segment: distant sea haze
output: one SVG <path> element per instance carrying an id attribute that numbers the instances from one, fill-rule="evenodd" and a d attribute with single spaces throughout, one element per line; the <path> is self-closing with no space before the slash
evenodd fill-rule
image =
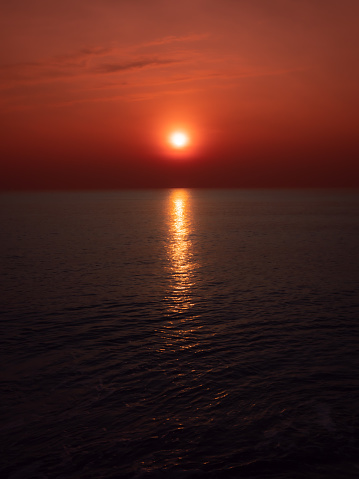
<path id="1" fill-rule="evenodd" d="M 359 192 L 348 190 L 212 190 L 170 189 L 83 193 L 8 193 L 0 197 L 1 243 L 1 348 L 2 364 L 1 477 L 12 479 L 219 478 L 338 479 L 359 477 L 359 347 Z"/>

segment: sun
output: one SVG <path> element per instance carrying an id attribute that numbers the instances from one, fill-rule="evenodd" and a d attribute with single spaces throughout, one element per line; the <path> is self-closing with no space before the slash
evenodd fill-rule
<path id="1" fill-rule="evenodd" d="M 173 147 L 177 149 L 181 149 L 185 147 L 189 144 L 189 138 L 187 134 L 181 131 L 176 131 L 172 133 L 171 133 L 169 137 L 169 141 L 172 146 Z"/>

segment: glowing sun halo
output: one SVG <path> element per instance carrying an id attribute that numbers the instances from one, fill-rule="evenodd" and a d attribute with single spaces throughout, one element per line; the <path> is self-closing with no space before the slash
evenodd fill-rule
<path id="1" fill-rule="evenodd" d="M 169 140 L 170 144 L 175 148 L 179 149 L 183 148 L 188 145 L 189 141 L 189 138 L 187 134 L 183 132 L 175 131 L 177 132 L 174 132 L 170 135 Z"/>

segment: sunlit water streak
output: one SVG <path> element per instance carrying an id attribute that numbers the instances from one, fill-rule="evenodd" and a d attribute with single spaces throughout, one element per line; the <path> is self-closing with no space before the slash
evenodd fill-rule
<path id="1" fill-rule="evenodd" d="M 183 189 L 177 189 L 172 192 L 169 198 L 169 210 L 168 214 L 169 218 L 169 240 L 168 251 L 171 274 L 171 286 L 172 290 L 168 293 L 172 304 L 169 305 L 170 311 L 174 312 L 185 311 L 194 305 L 191 301 L 191 295 L 193 284 L 193 271 L 195 266 L 193 260 L 192 249 L 191 232 L 192 226 L 190 216 L 191 216 L 190 205 L 188 200 L 189 192 Z"/>
<path id="2" fill-rule="evenodd" d="M 198 266 L 194 260 L 192 239 L 194 226 L 192 217 L 190 191 L 185 189 L 174 189 L 168 197 L 167 209 L 168 231 L 167 248 L 166 248 L 169 273 L 168 291 L 165 300 L 167 307 L 167 320 L 162 323 L 159 330 L 162 335 L 164 345 L 161 344 L 161 350 L 170 350 L 177 354 L 182 351 L 199 346 L 198 337 L 194 334 L 203 328 L 201 324 L 197 324 L 195 314 L 190 310 L 194 307 L 193 292 L 196 287 L 194 273 Z M 192 370 L 193 375 L 196 370 Z"/>
<path id="3" fill-rule="evenodd" d="M 2 268 L 1 310 L 2 400 L 2 455 L 1 478 L 81 478 L 206 477 L 304 479 L 356 477 L 358 470 L 358 381 L 359 196 L 356 192 L 282 191 L 217 191 L 173 190 L 107 193 L 3 195 L 0 205 Z"/>

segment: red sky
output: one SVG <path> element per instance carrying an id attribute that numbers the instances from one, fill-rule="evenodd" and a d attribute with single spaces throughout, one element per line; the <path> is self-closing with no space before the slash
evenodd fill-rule
<path id="1" fill-rule="evenodd" d="M 78 189 L 169 186 L 230 187 L 359 186 L 359 60 L 359 0 L 138 0 L 10 0 L 0 6 L 1 63 L 0 68 L 0 127 L 1 189 Z M 167 142 L 169 132 L 183 128 L 191 137 L 191 143 L 185 151 L 174 154 Z"/>

